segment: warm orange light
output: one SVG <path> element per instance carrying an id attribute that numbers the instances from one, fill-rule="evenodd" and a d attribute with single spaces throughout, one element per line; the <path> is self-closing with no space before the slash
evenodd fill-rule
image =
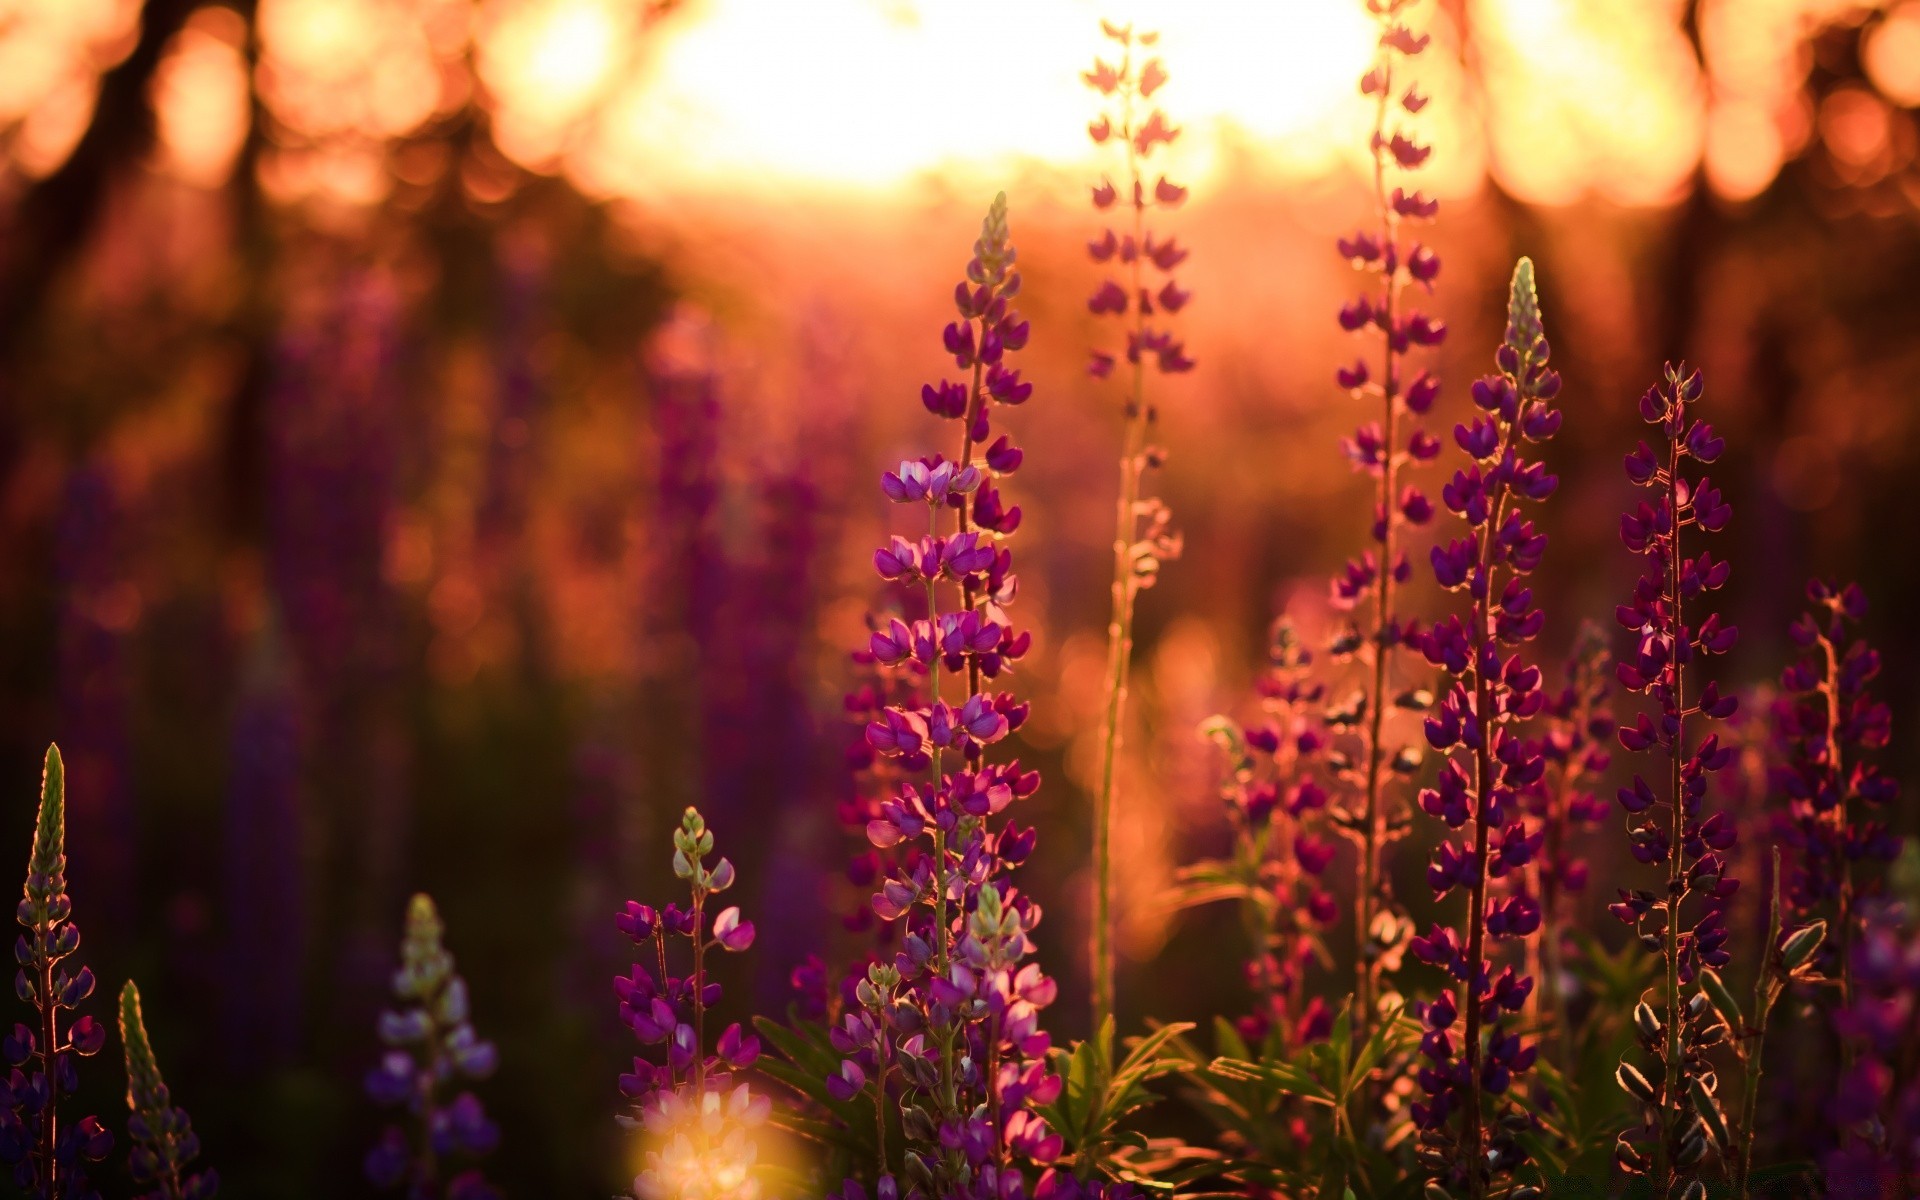
<path id="1" fill-rule="evenodd" d="M 1736 100 L 1716 105 L 1709 118 L 1705 151 L 1705 165 L 1709 183 L 1716 194 L 1733 201 L 1746 200 L 1762 192 L 1778 173 L 1784 156 L 1784 145 L 1778 124 L 1769 112 L 1753 102 Z"/>
<path id="2" fill-rule="evenodd" d="M 497 101 L 496 136 L 507 154 L 535 166 L 548 162 L 564 150 L 569 127 L 599 102 L 637 35 L 631 19 L 632 4 L 613 5 L 604 0 L 542 0 L 498 8 L 480 38 L 480 74 Z"/>
<path id="3" fill-rule="evenodd" d="M 246 135 L 249 121 L 247 68 L 240 49 L 247 35 L 244 23 L 233 9 L 212 5 L 196 12 L 175 39 L 159 67 L 152 86 L 163 163 L 174 175 L 195 186 L 215 188 L 226 180 Z"/>
<path id="4" fill-rule="evenodd" d="M 130 51 L 139 7 L 138 0 L 66 0 L 60 4 L 29 0 L 0 0 L 0 133 L 9 133 L 11 163 L 30 178 L 46 175 L 61 165 L 83 134 L 92 114 L 99 73 Z"/>
<path id="5" fill-rule="evenodd" d="M 1624 205 L 1666 204 L 1680 194 L 1699 159 L 1703 137 L 1699 72 L 1679 24 L 1683 5 L 1674 0 L 1647 0 L 1631 4 L 1587 4 L 1572 0 L 1475 0 L 1472 20 L 1485 33 L 1486 85 L 1490 94 L 1493 169 L 1508 189 L 1523 200 L 1543 204 L 1568 204 L 1592 192 Z"/>
<path id="6" fill-rule="evenodd" d="M 1359 1 L 1235 6 L 1226 20 L 1222 8 L 1179 0 L 1138 0 L 1134 3 L 1052 0 L 984 6 L 964 0 L 879 4 L 866 0 L 705 0 L 660 23 L 659 36 L 594 131 L 567 160 L 568 171 L 596 193 L 638 196 L 689 191 L 892 188 L 929 176 L 981 187 L 1034 163 L 1065 167 L 1076 184 L 1100 162 L 1083 131 L 1095 106 L 1078 75 L 1096 53 L 1112 52 L 1097 26 L 1102 15 L 1161 32 L 1158 52 L 1173 70 L 1165 104 L 1186 133 L 1176 147 L 1182 177 L 1199 185 L 1229 161 L 1292 176 L 1321 174 L 1364 157 L 1368 112 L 1355 86 L 1372 55 L 1374 27 Z M 1421 19 L 1436 26 L 1440 46 L 1418 64 L 1422 88 L 1440 99 L 1419 125 L 1442 149 L 1426 186 L 1445 192 L 1471 187 L 1481 168 L 1471 113 L 1460 106 L 1461 76 L 1444 16 L 1430 6 Z"/>
<path id="7" fill-rule="evenodd" d="M 1869 77 L 1882 94 L 1895 104 L 1908 107 L 1920 105 L 1920 0 L 1907 0 L 1868 34 L 1863 50 L 1864 63 Z"/>

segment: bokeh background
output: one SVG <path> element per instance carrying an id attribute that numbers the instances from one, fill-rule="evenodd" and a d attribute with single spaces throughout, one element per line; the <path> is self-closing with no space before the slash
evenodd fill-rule
<path id="1" fill-rule="evenodd" d="M 96 972 L 142 982 L 158 1049 L 235 1196 L 359 1195 L 358 1160 L 378 1121 L 357 1092 L 408 892 L 432 891 L 503 1067 L 483 1094 L 506 1134 L 493 1171 L 511 1195 L 602 1196 L 632 1175 L 611 1116 L 628 1047 L 605 980 L 624 964 L 609 916 L 624 897 L 669 898 L 667 829 L 684 804 L 700 803 L 735 861 L 762 941 L 730 978 L 734 1006 L 778 1013 L 803 955 L 846 956 L 841 695 L 873 590 L 868 553 L 885 520 L 876 472 L 936 435 L 916 396 L 944 367 L 937 332 L 987 200 L 1008 191 L 1033 325 L 1018 552 L 1038 648 L 1018 684 L 1036 704 L 1022 750 L 1049 778 L 1028 812 L 1043 834 L 1027 883 L 1044 903 L 1060 1034 L 1081 1034 L 1086 786 L 1095 749 L 1119 417 L 1115 394 L 1087 380 L 1089 185 L 1106 169 L 1083 134 L 1095 103 L 1080 81 L 1105 14 L 1163 29 L 1170 114 L 1186 127 L 1167 164 L 1194 192 L 1174 221 L 1197 298 L 1180 323 L 1201 368 L 1160 388 L 1166 493 L 1188 549 L 1145 600 L 1120 832 L 1125 1016 L 1190 1017 L 1238 1005 L 1237 949 L 1157 901 L 1175 866 L 1221 836 L 1201 717 L 1243 707 L 1274 611 L 1325 628 L 1325 578 L 1362 536 L 1368 493 L 1336 448 L 1358 413 L 1331 380 L 1353 353 L 1332 319 L 1352 280 L 1331 241 L 1362 220 L 1369 22 L 1358 0 L 995 0 L 0 0 L 0 815 L 24 859 L 40 751 L 57 738 L 68 756 L 76 909 Z M 1636 571 L 1614 536 L 1635 399 L 1667 357 L 1702 363 L 1726 455 L 1740 684 L 1774 676 L 1807 574 L 1858 579 L 1870 592 L 1897 732 L 1890 767 L 1914 780 L 1920 722 L 1920 503 L 1920 0 L 1434 0 L 1417 15 L 1436 40 L 1420 63 L 1440 220 L 1445 427 L 1497 336 L 1511 260 L 1532 255 L 1566 389 L 1542 654 L 1558 657 L 1586 616 L 1605 621 Z M 117 1106 L 114 1066 L 89 1072 L 101 1109 Z"/>

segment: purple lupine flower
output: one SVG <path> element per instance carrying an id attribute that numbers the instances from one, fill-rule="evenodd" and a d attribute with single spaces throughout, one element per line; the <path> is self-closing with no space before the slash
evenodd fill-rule
<path id="1" fill-rule="evenodd" d="M 268 623 L 251 651 L 229 735 L 224 852 L 227 984 L 220 989 L 226 1009 L 223 1040 L 236 1071 L 247 1072 L 287 1064 L 297 1051 L 304 1007 L 301 980 L 305 962 L 307 847 L 301 783 L 301 715 L 276 624 Z"/>
<path id="2" fill-rule="evenodd" d="M 1822 1159 L 1826 1195 L 1837 1200 L 1874 1200 L 1899 1194 L 1920 1176 L 1920 1070 L 1912 1054 L 1914 1013 L 1920 1009 L 1920 934 L 1909 913 L 1880 901 L 1864 901 L 1857 915 L 1860 925 L 1849 948 L 1849 994 L 1831 1015 L 1841 1042 L 1858 1048 L 1859 1053 L 1845 1069 L 1828 1107 L 1828 1116 L 1844 1136 Z"/>
<path id="3" fill-rule="evenodd" d="M 1258 1001 L 1253 1011 L 1234 1022 L 1244 1042 L 1271 1055 L 1327 1036 L 1333 1015 L 1321 998 L 1303 996 L 1307 964 L 1325 955 L 1324 931 L 1337 920 L 1339 908 L 1325 878 L 1336 851 L 1326 816 L 1328 796 L 1319 775 L 1326 746 L 1325 732 L 1314 715 L 1324 702 L 1324 687 L 1312 674 L 1312 657 L 1287 616 L 1280 617 L 1269 632 L 1268 668 L 1257 685 L 1266 720 L 1247 729 L 1223 715 L 1208 719 L 1200 732 L 1224 751 L 1229 767 L 1220 787 L 1235 842 L 1230 861 L 1198 863 L 1182 870 L 1183 880 L 1233 876 L 1239 886 L 1243 925 L 1252 943 L 1244 974 Z M 1203 898 L 1217 898 L 1217 889 L 1209 887 Z"/>
<path id="4" fill-rule="evenodd" d="M 1418 626 L 1397 612 L 1396 595 L 1413 571 L 1402 538 L 1431 519 L 1434 506 L 1421 489 L 1405 482 L 1403 471 L 1438 454 L 1439 444 L 1417 424 L 1438 398 L 1439 380 L 1409 357 L 1444 340 L 1446 326 L 1414 307 L 1412 285 L 1431 295 L 1441 262 L 1430 248 L 1403 233 L 1407 223 L 1433 219 L 1438 203 L 1393 181 L 1425 160 L 1425 147 L 1412 157 L 1395 148 L 1417 146 L 1401 121 L 1424 106 L 1410 86 L 1394 95 L 1407 60 L 1423 50 L 1428 39 L 1408 33 L 1403 18 L 1417 0 L 1384 0 L 1368 5 L 1379 27 L 1375 56 L 1359 87 L 1375 106 L 1370 147 L 1374 162 L 1375 226 L 1337 240 L 1339 254 L 1368 276 L 1368 291 L 1340 309 L 1340 326 L 1369 340 L 1379 376 L 1364 355 L 1334 373 L 1338 386 L 1358 400 L 1378 405 L 1377 417 L 1362 422 L 1342 446 L 1354 469 L 1372 475 L 1375 490 L 1369 548 L 1350 560 L 1330 585 L 1333 606 L 1353 615 L 1332 646 L 1335 663 L 1359 662 L 1365 679 L 1354 700 L 1329 717 L 1337 733 L 1358 747 L 1343 751 L 1337 779 L 1358 820 L 1343 832 L 1356 844 L 1354 1009 L 1362 1031 L 1374 1020 L 1380 973 L 1396 968 L 1413 929 L 1390 894 L 1382 856 L 1403 820 L 1418 751 L 1391 743 L 1390 709 L 1420 711 L 1428 693 L 1397 678 L 1397 650 L 1418 646 Z"/>
<path id="5" fill-rule="evenodd" d="M 106 1041 L 106 1027 L 91 1016 L 70 1016 L 92 994 L 96 983 L 90 968 L 62 966 L 79 948 L 80 937 L 66 885 L 64 764 L 57 746 L 49 746 L 45 759 L 41 795 L 29 867 L 17 916 L 27 931 L 16 943 L 16 993 L 37 1010 L 35 1027 L 19 1024 L 0 1043 L 11 1069 L 2 1089 L 6 1106 L 0 1110 L 0 1161 L 12 1167 L 16 1183 L 34 1200 L 98 1200 L 88 1178 L 88 1164 L 103 1160 L 114 1141 L 94 1115 L 62 1123 L 59 1102 L 79 1088 L 77 1059 L 97 1054 Z"/>
<path id="6" fill-rule="evenodd" d="M 90 914 L 110 933 L 129 927 L 135 914 L 135 815 L 132 766 L 132 636 L 141 611 L 140 593 L 129 578 L 128 514 L 109 467 L 102 460 L 76 464 L 66 480 L 59 513 L 54 566 L 60 589 L 57 640 L 57 673 L 61 728 L 67 730 L 66 773 L 73 781 L 73 802 L 66 816 L 77 844 L 87 847 L 87 855 L 73 867 L 75 889 L 88 897 Z"/>
<path id="7" fill-rule="evenodd" d="M 1445 757 L 1436 786 L 1420 793 L 1421 807 L 1465 840 L 1442 840 L 1426 877 L 1439 898 L 1460 887 L 1469 894 L 1464 938 L 1442 928 L 1410 944 L 1415 957 L 1447 972 L 1458 985 L 1427 1006 L 1419 1083 L 1427 1098 L 1412 1105 L 1424 1166 L 1474 1198 L 1526 1162 L 1501 1099 L 1484 1112 L 1486 1097 L 1503 1097 L 1538 1054 L 1508 1023 L 1526 1004 L 1536 981 L 1507 967 L 1493 978 L 1490 941 L 1530 938 L 1541 926 L 1541 908 L 1528 886 L 1545 831 L 1526 819 L 1520 797 L 1540 783 L 1548 766 L 1539 741 L 1522 735 L 1521 726 L 1546 706 L 1540 668 L 1525 661 L 1518 648 L 1537 634 L 1544 619 L 1524 581 L 1538 563 L 1546 540 L 1520 506 L 1548 498 L 1555 484 L 1528 447 L 1549 438 L 1559 423 L 1552 402 L 1561 388 L 1542 326 L 1531 261 L 1523 256 L 1514 269 L 1505 337 L 1495 356 L 1500 373 L 1476 381 L 1471 392 L 1480 416 L 1454 433 L 1468 460 L 1442 491 L 1446 505 L 1466 523 L 1465 537 L 1431 550 L 1436 575 L 1447 590 L 1467 593 L 1466 623 L 1456 614 L 1428 630 L 1420 643 L 1428 661 L 1455 677 L 1425 726 L 1429 744 Z M 1460 1046 L 1454 1047 L 1451 1030 L 1456 1015 L 1462 1022 Z"/>
<path id="8" fill-rule="evenodd" d="M 1730 959 L 1725 913 L 1738 882 L 1726 875 L 1736 832 L 1725 813 L 1704 813 L 1708 776 L 1732 763 L 1735 752 L 1714 733 L 1699 733 L 1699 722 L 1723 721 L 1736 711 L 1737 699 L 1698 677 L 1701 660 L 1730 650 L 1738 631 L 1706 607 L 1729 576 L 1728 564 L 1704 550 L 1689 558 L 1683 550 L 1683 531 L 1722 529 L 1730 513 L 1718 490 L 1697 469 L 1717 459 L 1725 445 L 1692 410 L 1704 394 L 1700 372 L 1668 363 L 1662 382 L 1644 393 L 1638 404 L 1642 420 L 1659 430 L 1663 445 L 1657 450 L 1643 441 L 1625 458 L 1628 477 L 1655 495 L 1621 517 L 1621 538 L 1645 563 L 1629 604 L 1618 607 L 1616 619 L 1636 637 L 1635 650 L 1616 664 L 1617 681 L 1655 704 L 1658 715 L 1640 714 L 1616 733 L 1623 748 L 1665 761 L 1657 784 L 1638 774 L 1617 795 L 1627 817 L 1630 850 L 1638 862 L 1665 867 L 1666 880 L 1658 890 L 1622 889 L 1610 910 L 1665 961 L 1664 1018 L 1644 1001 L 1635 1016 L 1639 1042 L 1657 1066 L 1653 1079 L 1623 1059 L 1616 1078 L 1644 1112 L 1643 1124 L 1619 1136 L 1614 1162 L 1629 1173 L 1650 1174 L 1663 1195 L 1683 1186 L 1689 1196 L 1705 1195 L 1698 1175 L 1713 1142 L 1693 1090 L 1710 1089 L 1713 1074 L 1704 1049 L 1726 1034 L 1697 982 L 1702 969 L 1720 970 Z"/>
<path id="9" fill-rule="evenodd" d="M 193 1170 L 189 1166 L 199 1154 L 200 1142 L 185 1111 L 173 1104 L 145 1028 L 138 989 L 131 980 L 123 986 L 120 1003 L 120 1030 L 125 1051 L 128 1079 L 130 1167 L 135 1180 L 154 1189 L 141 1194 L 136 1200 L 210 1200 L 218 1191 L 219 1175 L 211 1169 Z"/>
<path id="10" fill-rule="evenodd" d="M 336 751 L 314 762 L 316 790 L 330 801 L 320 809 L 334 817 L 352 874 L 347 892 L 353 904 L 339 985 L 370 1000 L 381 988 L 387 957 L 385 914 L 400 900 L 399 877 L 411 805 L 405 784 L 406 748 L 390 705 L 401 690 L 393 680 L 401 661 L 394 591 L 386 574 L 386 555 L 395 511 L 405 393 L 400 387 L 405 313 L 392 280 L 370 271 L 340 280 L 326 309 L 314 318 L 290 321 L 277 339 L 265 417 L 269 573 L 313 743 Z"/>
<path id="11" fill-rule="evenodd" d="M 748 1195 L 754 1147 L 746 1132 L 766 1119 L 771 1103 L 736 1076 L 760 1056 L 759 1040 L 735 1023 L 718 1034 L 709 1053 L 705 1014 L 721 997 L 721 986 L 706 973 L 708 951 L 743 952 L 753 944 L 755 929 L 736 907 L 710 910 L 709 900 L 733 886 L 737 874 L 728 858 L 707 866 L 715 838 L 698 811 L 689 807 L 674 835 L 673 872 L 690 887 L 690 906 L 684 910 L 671 903 L 663 911 L 630 901 L 615 923 L 637 948 L 651 951 L 652 964 L 633 963 L 629 974 L 612 980 L 621 1018 L 653 1057 L 634 1057 L 631 1072 L 621 1074 L 618 1085 L 630 1108 L 618 1118 L 623 1127 L 647 1132 L 646 1164 L 633 1181 L 631 1194 L 639 1200 L 678 1200 L 682 1197 L 728 1197 Z M 686 938 L 690 945 L 690 973 L 678 977 L 669 973 L 668 938 Z"/>
<path id="12" fill-rule="evenodd" d="M 1885 822 L 1866 817 L 1898 796 L 1898 784 L 1867 757 L 1887 745 L 1891 731 L 1891 712 L 1868 691 L 1880 668 L 1880 655 L 1852 631 L 1864 617 L 1868 601 L 1857 583 L 1838 588 L 1814 579 L 1806 589 L 1811 609 L 1790 627 L 1790 637 L 1803 654 L 1782 673 L 1782 694 L 1772 707 L 1772 731 L 1777 753 L 1770 775 L 1771 788 L 1786 799 L 1791 819 L 1785 830 L 1794 861 L 1785 883 L 1794 925 L 1826 917 L 1830 931 L 1830 966 L 1840 982 L 1840 1002 L 1845 1005 L 1850 988 L 1850 946 L 1859 891 L 1854 864 L 1865 861 L 1889 862 L 1898 855 L 1900 841 Z"/>
<path id="13" fill-rule="evenodd" d="M 389 1124 L 364 1159 L 365 1174 L 382 1191 L 405 1184 L 409 1197 L 442 1197 L 446 1200 L 497 1200 L 498 1194 L 470 1162 L 492 1152 L 500 1134 L 470 1090 L 447 1096 L 444 1089 L 460 1080 L 479 1081 L 491 1075 L 498 1063 L 494 1045 L 478 1038 L 470 1021 L 467 987 L 444 944 L 444 926 L 430 897 L 416 893 L 409 906 L 399 968 L 393 973 L 393 994 L 402 1006 L 381 1013 L 378 1036 L 387 1049 L 363 1082 L 367 1095 L 382 1107 L 405 1106 L 409 1125 Z M 449 1167 L 464 1167 L 443 1180 Z"/>
<path id="14" fill-rule="evenodd" d="M 1151 56 L 1158 35 L 1102 22 L 1103 33 L 1118 45 L 1118 65 L 1099 61 L 1082 77 L 1112 105 L 1088 129 L 1095 144 L 1114 143 L 1124 151 L 1127 173 L 1120 190 L 1105 177 L 1092 193 L 1096 209 L 1107 210 L 1118 197 L 1132 216 L 1119 230 L 1107 225 L 1088 249 L 1093 259 L 1122 271 L 1126 282 L 1106 276 L 1087 304 L 1092 314 L 1114 316 L 1125 323 L 1124 357 L 1128 366 L 1111 588 L 1112 600 L 1099 772 L 1093 823 L 1094 897 L 1090 943 L 1092 1022 L 1097 1035 L 1114 1011 L 1110 839 L 1133 648 L 1135 610 L 1139 592 L 1153 585 L 1163 564 L 1181 554 L 1181 542 L 1164 501 L 1145 493 L 1146 472 L 1163 464 L 1166 452 L 1151 443 L 1158 410 L 1146 395 L 1149 363 L 1162 375 L 1186 373 L 1196 365 L 1160 315 L 1172 316 L 1192 299 L 1172 275 L 1188 254 L 1174 238 L 1162 238 L 1148 224 L 1149 208 L 1170 209 L 1185 201 L 1186 189 L 1161 174 L 1149 189 L 1148 165 L 1157 149 L 1180 136 L 1152 98 L 1169 78 L 1160 58 Z M 1094 351 L 1089 372 L 1099 380 L 1111 375 L 1117 359 L 1111 348 Z"/>
<path id="15" fill-rule="evenodd" d="M 993 409 L 1025 403 L 1031 391 L 1007 365 L 1007 354 L 1025 341 L 1025 323 L 1010 306 L 1019 286 L 1003 193 L 992 204 L 955 299 L 961 320 L 947 329 L 943 342 L 972 383 L 943 382 L 922 392 L 931 413 L 962 422 L 960 458 L 929 457 L 889 473 L 882 490 L 903 508 L 923 514 L 877 566 L 884 579 L 918 585 L 917 609 L 872 630 L 865 656 L 883 674 L 848 707 L 868 716 L 864 752 L 892 765 L 869 780 L 888 790 L 862 793 L 842 816 L 869 814 L 865 833 L 883 858 L 875 860 L 873 913 L 901 930 L 893 960 L 869 963 L 831 1036 L 842 1062 L 824 1083 L 830 1095 L 873 1110 L 877 1157 L 840 1188 L 842 1196 L 907 1191 L 954 1197 L 1018 1195 L 1025 1189 L 1023 1163 L 1043 1165 L 1060 1156 L 1062 1140 L 1035 1112 L 1059 1094 L 1060 1080 L 1046 1070 L 1049 1040 L 1037 1018 L 1057 989 L 1028 958 L 1039 909 L 1011 883 L 1011 872 L 1033 851 L 1033 834 L 1002 819 L 1013 802 L 1033 795 L 1041 780 L 1014 761 L 992 761 L 988 750 L 1027 720 L 1028 707 L 1008 692 L 989 690 L 1024 657 L 1032 640 L 1007 614 L 1018 590 L 1009 543 L 1020 509 L 1004 505 L 998 489 L 1022 458 L 1007 436 L 994 440 Z M 885 1132 L 895 1112 L 906 1144 L 890 1155 Z"/>
<path id="16" fill-rule="evenodd" d="M 1573 841 L 1576 835 L 1607 817 L 1611 806 L 1593 790 L 1594 782 L 1608 770 L 1616 724 L 1610 708 L 1611 658 L 1602 629 L 1584 622 L 1565 668 L 1563 688 L 1549 694 L 1539 719 L 1546 728 L 1538 746 L 1548 766 L 1540 780 L 1520 792 L 1521 808 L 1545 835 L 1539 854 L 1531 866 L 1531 889 L 1539 898 L 1543 931 L 1541 938 L 1528 942 L 1529 974 L 1537 980 L 1536 999 L 1551 1032 L 1560 1033 L 1563 1025 L 1563 985 L 1566 932 L 1574 923 L 1564 906 L 1569 896 L 1586 891 L 1589 867 Z"/>

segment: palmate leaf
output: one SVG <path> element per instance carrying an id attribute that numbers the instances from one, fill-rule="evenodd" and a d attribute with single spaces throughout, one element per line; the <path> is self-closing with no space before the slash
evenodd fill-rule
<path id="1" fill-rule="evenodd" d="M 1216 1167 L 1221 1176 L 1284 1195 L 1342 1196 L 1351 1190 L 1370 1200 L 1385 1200 L 1408 1175 L 1396 1157 L 1407 1132 L 1404 1123 L 1391 1130 L 1384 1144 L 1357 1135 L 1350 1118 L 1361 1105 L 1372 1075 L 1391 1059 L 1409 1052 L 1420 1036 L 1420 1024 L 1398 1008 L 1386 1014 L 1362 1043 L 1354 1045 L 1349 1005 L 1343 1005 L 1327 1040 L 1286 1052 L 1273 1043 L 1254 1050 L 1226 1020 L 1216 1020 L 1214 1031 L 1218 1054 L 1206 1059 L 1190 1042 L 1183 1042 L 1183 1052 L 1205 1063 L 1203 1069 L 1188 1076 L 1187 1101 L 1227 1136 L 1230 1156 Z M 1298 1113 L 1304 1104 L 1318 1130 L 1304 1147 L 1288 1133 L 1288 1108 Z"/>
<path id="2" fill-rule="evenodd" d="M 875 1106 L 867 1091 L 845 1102 L 829 1094 L 824 1080 L 839 1069 L 841 1057 L 831 1046 L 824 1026 L 798 1022 L 792 1027 L 761 1016 L 755 1019 L 756 1030 L 778 1053 L 779 1057 L 763 1056 L 756 1065 L 758 1070 L 824 1112 L 825 1117 L 796 1109 L 790 1104 L 776 1104 L 770 1119 L 775 1125 L 809 1141 L 858 1161 L 872 1159 L 875 1145 Z"/>
<path id="3" fill-rule="evenodd" d="M 1054 1049 L 1055 1069 L 1064 1082 L 1058 1099 L 1040 1109 L 1042 1117 L 1065 1140 L 1071 1157 L 1108 1160 L 1116 1149 L 1127 1147 L 1144 1150 L 1149 1146 L 1143 1135 L 1121 1128 L 1126 1119 L 1163 1098 L 1147 1086 L 1155 1079 L 1190 1069 L 1174 1043 L 1193 1026 L 1185 1023 L 1159 1026 L 1143 1037 L 1131 1040 L 1125 1059 L 1113 1066 L 1114 1026 L 1110 1017 L 1095 1038 L 1075 1044 L 1071 1050 Z"/>
<path id="4" fill-rule="evenodd" d="M 1232 860 L 1204 860 L 1184 866 L 1176 872 L 1175 883 L 1163 894 L 1165 902 L 1178 910 L 1224 901 L 1252 901 L 1268 906 L 1273 903 L 1271 890 L 1262 886 L 1259 865 Z"/>

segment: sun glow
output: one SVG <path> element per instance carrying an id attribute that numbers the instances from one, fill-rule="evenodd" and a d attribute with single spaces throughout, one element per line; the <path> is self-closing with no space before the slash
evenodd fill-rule
<path id="1" fill-rule="evenodd" d="M 1181 146 L 1185 175 L 1201 180 L 1226 159 L 1253 157 L 1285 173 L 1321 173 L 1363 150 L 1366 114 L 1353 85 L 1372 54 L 1372 24 L 1359 3 L 1276 4 L 1223 7 L 1164 0 L 1116 6 L 1084 0 L 1030 0 L 1022 4 L 832 0 L 796 5 L 740 0 L 708 0 L 666 19 L 631 84 L 617 91 L 599 128 L 566 159 L 567 169 L 595 192 L 625 195 L 763 187 L 885 188 L 928 176 L 999 176 L 1026 163 L 1081 167 L 1093 158 L 1083 130 L 1092 108 L 1077 71 L 1110 45 L 1097 35 L 1103 14 L 1162 32 L 1158 50 L 1175 68 L 1166 99 L 1187 131 Z M 1436 54 L 1428 91 L 1459 91 L 1458 64 Z M 1456 181 L 1478 171 L 1477 154 L 1454 158 Z"/>
<path id="2" fill-rule="evenodd" d="M 1363 165 L 1368 108 L 1353 87 L 1372 52 L 1373 27 L 1361 0 L 483 0 L 260 0 L 257 89 L 272 122 L 262 181 L 282 201 L 313 193 L 368 206 L 389 193 L 387 147 L 480 96 L 498 148 L 527 169 L 566 176 L 595 197 L 640 199 L 896 192 L 933 183 L 975 190 L 1025 172 L 1040 186 L 1077 187 L 1097 161 L 1083 131 L 1092 107 L 1077 72 L 1110 46 L 1097 32 L 1102 17 L 1156 30 L 1173 78 L 1165 103 L 1186 134 L 1175 148 L 1180 174 L 1202 188 L 1221 172 L 1281 184 L 1309 181 Z M 1871 114 L 1863 105 L 1815 114 L 1802 95 L 1807 30 L 1884 8 L 1889 15 L 1867 26 L 1863 62 L 1874 84 L 1895 104 L 1920 94 L 1920 0 L 1703 0 L 1698 9 L 1705 74 L 1684 32 L 1682 0 L 1464 0 L 1474 43 L 1462 46 L 1455 5 L 1418 5 L 1414 20 L 1435 42 L 1415 64 L 1421 89 L 1437 100 L 1416 124 L 1437 150 L 1421 184 L 1444 196 L 1470 192 L 1487 173 L 1530 204 L 1569 204 L 1592 196 L 1631 206 L 1670 204 L 1704 161 L 1708 183 L 1730 200 L 1754 196 L 1827 123 L 1866 146 Z M 0 1 L 0 157 L 26 177 L 57 167 L 86 125 L 99 72 L 126 53 L 136 29 L 134 0 Z M 231 157 L 233 55 L 193 33 L 182 38 L 158 88 L 169 165 L 185 178 L 214 180 Z M 1871 176 L 1878 160 L 1844 167 Z"/>

